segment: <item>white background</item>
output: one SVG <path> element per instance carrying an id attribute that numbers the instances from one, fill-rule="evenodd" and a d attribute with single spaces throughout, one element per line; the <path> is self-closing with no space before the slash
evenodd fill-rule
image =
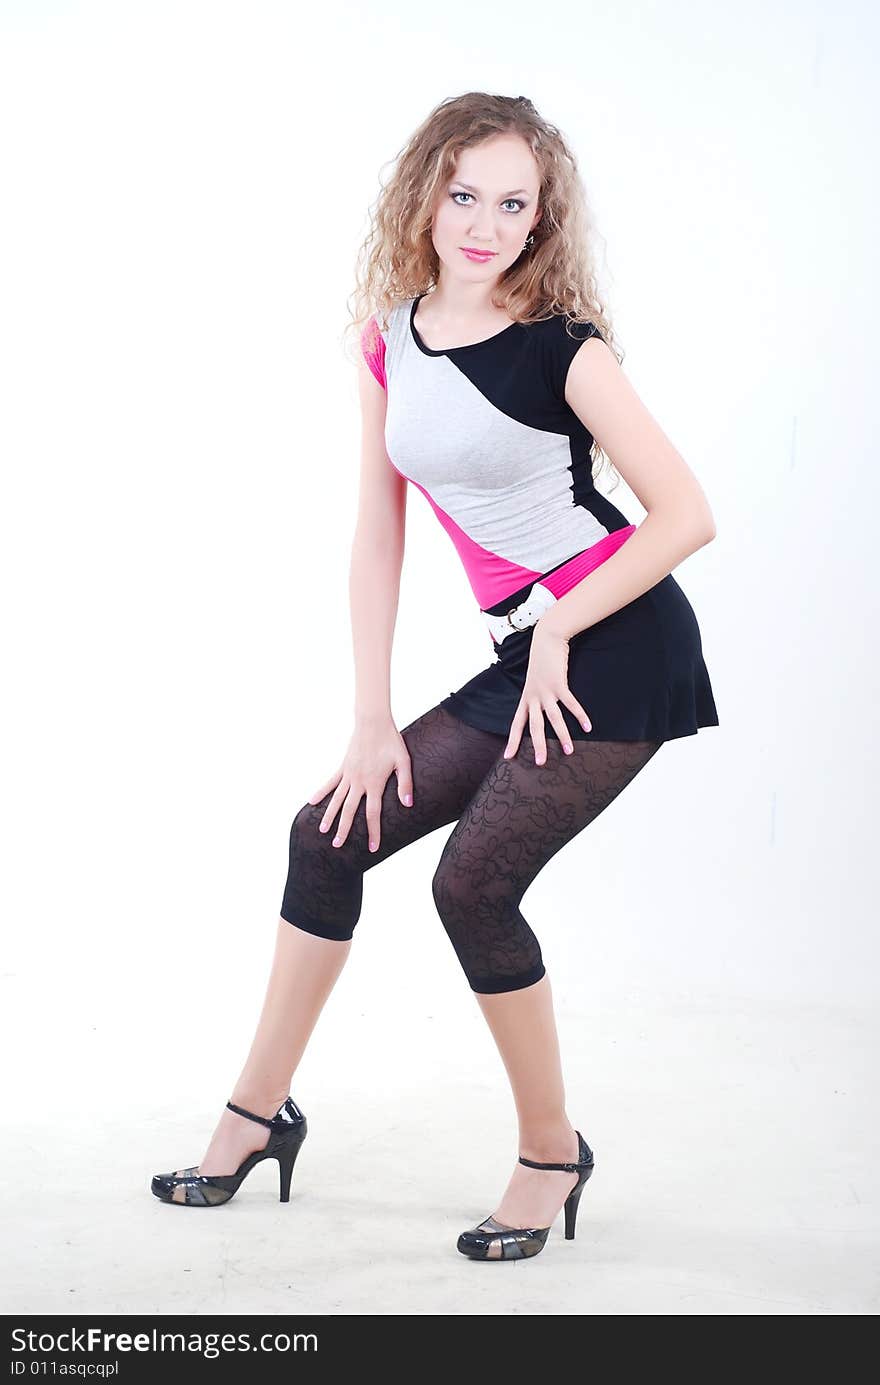
<path id="1" fill-rule="evenodd" d="M 355 257 L 382 177 L 434 103 L 470 89 L 528 95 L 574 148 L 606 247 L 602 284 L 633 385 L 701 480 L 718 536 L 674 572 L 697 612 L 721 725 L 666 745 L 630 789 L 547 867 L 524 901 L 553 982 L 572 1116 L 608 1145 L 623 1110 L 634 1111 L 633 1141 L 682 1139 L 681 1188 L 724 1124 L 763 1133 L 782 1189 L 798 1133 L 815 1126 L 868 1160 L 867 1025 L 876 987 L 877 582 L 870 552 L 879 489 L 871 399 L 877 374 L 877 185 L 867 166 L 876 119 L 876 10 L 867 4 L 520 4 L 330 4 L 113 2 L 0 5 L 2 502 L 3 730 L 4 1107 L 21 1163 L 15 1174 L 22 1247 L 34 1244 L 43 1173 L 68 1183 L 53 1121 L 70 1121 L 84 1224 L 106 1200 L 148 1221 L 161 1255 L 169 1211 L 148 1196 L 149 1173 L 197 1161 L 247 1052 L 269 969 L 294 813 L 340 762 L 352 728 L 353 691 L 347 576 L 360 461 L 356 373 L 342 346 Z M 429 882 L 449 829 L 442 829 L 369 872 L 354 947 L 291 1088 L 338 1167 L 333 1189 L 321 1186 L 323 1158 L 311 1162 L 318 1238 L 330 1239 L 348 1151 L 393 1128 L 389 1149 L 418 1174 L 426 1143 L 474 1180 L 474 1213 L 507 1180 L 514 1115 L 498 1055 L 433 907 Z M 393 668 L 393 707 L 401 728 L 491 660 L 486 633 L 455 550 L 413 488 Z M 51 1281 L 24 1255 L 11 1305 L 26 1312 L 108 1308 L 121 1271 L 94 1249 L 93 1276 Z M 822 1275 L 778 1307 L 680 1306 L 649 1295 L 647 1312 L 866 1311 L 862 1284 L 841 1305 Z M 471 1312 L 453 1241 L 439 1237 L 451 1298 L 414 1299 L 409 1311 Z M 390 1312 L 382 1275 L 322 1311 Z M 124 1290 L 126 1312 L 169 1308 L 168 1278 Z M 200 1310 L 291 1311 L 268 1298 L 214 1300 L 207 1280 Z M 469 1223 L 449 1186 L 430 1208 L 457 1229 Z M 405 1216 L 391 1194 L 382 1216 L 411 1251 Z M 554 1311 L 635 1311 L 624 1289 L 603 1308 L 569 1305 Z M 623 485 L 612 498 L 635 523 L 644 513 Z M 419 1211 L 435 1186 L 426 1173 L 411 1194 Z M 857 1237 L 874 1178 L 852 1205 Z M 827 1193 L 844 1218 L 850 1205 L 838 1179 Z M 804 1106 L 771 1134 L 785 1098 Z M 841 1063 L 823 1066 L 833 1033 Z M 451 600 L 434 601 L 438 572 Z"/>

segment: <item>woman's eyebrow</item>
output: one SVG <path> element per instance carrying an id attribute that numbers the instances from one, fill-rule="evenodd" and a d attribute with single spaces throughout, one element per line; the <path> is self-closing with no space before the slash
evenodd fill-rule
<path id="1" fill-rule="evenodd" d="M 464 189 L 471 192 L 476 193 L 480 190 L 463 182 L 454 178 L 452 181 Z M 508 197 L 520 194 L 528 195 L 528 190 L 520 188 L 502 195 Z"/>

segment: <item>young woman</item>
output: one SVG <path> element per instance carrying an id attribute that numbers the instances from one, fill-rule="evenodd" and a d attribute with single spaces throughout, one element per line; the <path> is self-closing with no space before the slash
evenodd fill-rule
<path id="1" fill-rule="evenodd" d="M 577 166 L 561 135 L 527 100 L 472 93 L 439 104 L 411 138 L 380 198 L 358 277 L 357 332 L 363 429 L 361 490 L 350 583 L 356 682 L 356 724 L 341 765 L 298 812 L 291 827 L 288 871 L 268 989 L 250 1053 L 200 1165 L 153 1178 L 152 1192 L 165 1201 L 204 1207 L 228 1201 L 255 1162 L 278 1158 L 283 1201 L 307 1126 L 288 1089 L 318 1016 L 347 958 L 361 907 L 363 872 L 442 825 L 454 823 L 432 882 L 437 910 L 502 1056 L 518 1117 L 518 1159 L 492 1216 L 459 1235 L 458 1249 L 472 1258 L 507 1259 L 535 1255 L 564 1206 L 566 1238 L 573 1236 L 579 1196 L 593 1168 L 593 1151 L 567 1114 L 550 982 L 537 938 L 518 906 L 545 863 L 603 811 L 664 743 L 719 723 L 695 613 L 670 571 L 715 536 L 712 515 L 699 483 L 622 374 L 610 324 L 598 297 L 589 244 L 590 220 Z M 477 675 L 398 732 L 390 710 L 389 670 L 401 572 L 408 482 L 424 494 L 463 560 L 496 657 Z M 593 452 L 610 455 L 648 514 L 638 528 L 594 486 Z"/>

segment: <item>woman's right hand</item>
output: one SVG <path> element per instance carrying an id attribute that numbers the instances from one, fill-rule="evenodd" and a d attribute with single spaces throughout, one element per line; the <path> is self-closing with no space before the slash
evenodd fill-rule
<path id="1" fill-rule="evenodd" d="M 344 844 L 362 797 L 366 796 L 366 818 L 370 851 L 378 850 L 381 839 L 381 807 L 384 789 L 391 774 L 396 772 L 398 796 L 403 805 L 412 806 L 413 787 L 410 757 L 404 739 L 390 717 L 377 722 L 366 722 L 356 726 L 341 767 L 317 790 L 310 795 L 308 802 L 316 805 L 331 789 L 335 789 L 325 811 L 318 830 L 329 831 L 341 807 L 341 813 L 333 845 L 339 848 Z"/>

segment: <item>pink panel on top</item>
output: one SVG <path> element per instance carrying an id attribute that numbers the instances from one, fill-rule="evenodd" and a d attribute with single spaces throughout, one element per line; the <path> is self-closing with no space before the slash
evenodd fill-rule
<path id="1" fill-rule="evenodd" d="M 385 369 L 385 357 L 386 343 L 378 327 L 378 324 L 374 313 L 368 320 L 361 334 L 360 342 L 363 355 L 372 373 L 383 388 L 387 389 Z"/>
<path id="2" fill-rule="evenodd" d="M 629 539 L 636 529 L 635 524 L 611 532 L 601 540 L 576 555 L 551 574 L 542 580 L 541 584 L 553 593 L 558 599 L 576 585 L 590 572 L 599 566 Z"/>

